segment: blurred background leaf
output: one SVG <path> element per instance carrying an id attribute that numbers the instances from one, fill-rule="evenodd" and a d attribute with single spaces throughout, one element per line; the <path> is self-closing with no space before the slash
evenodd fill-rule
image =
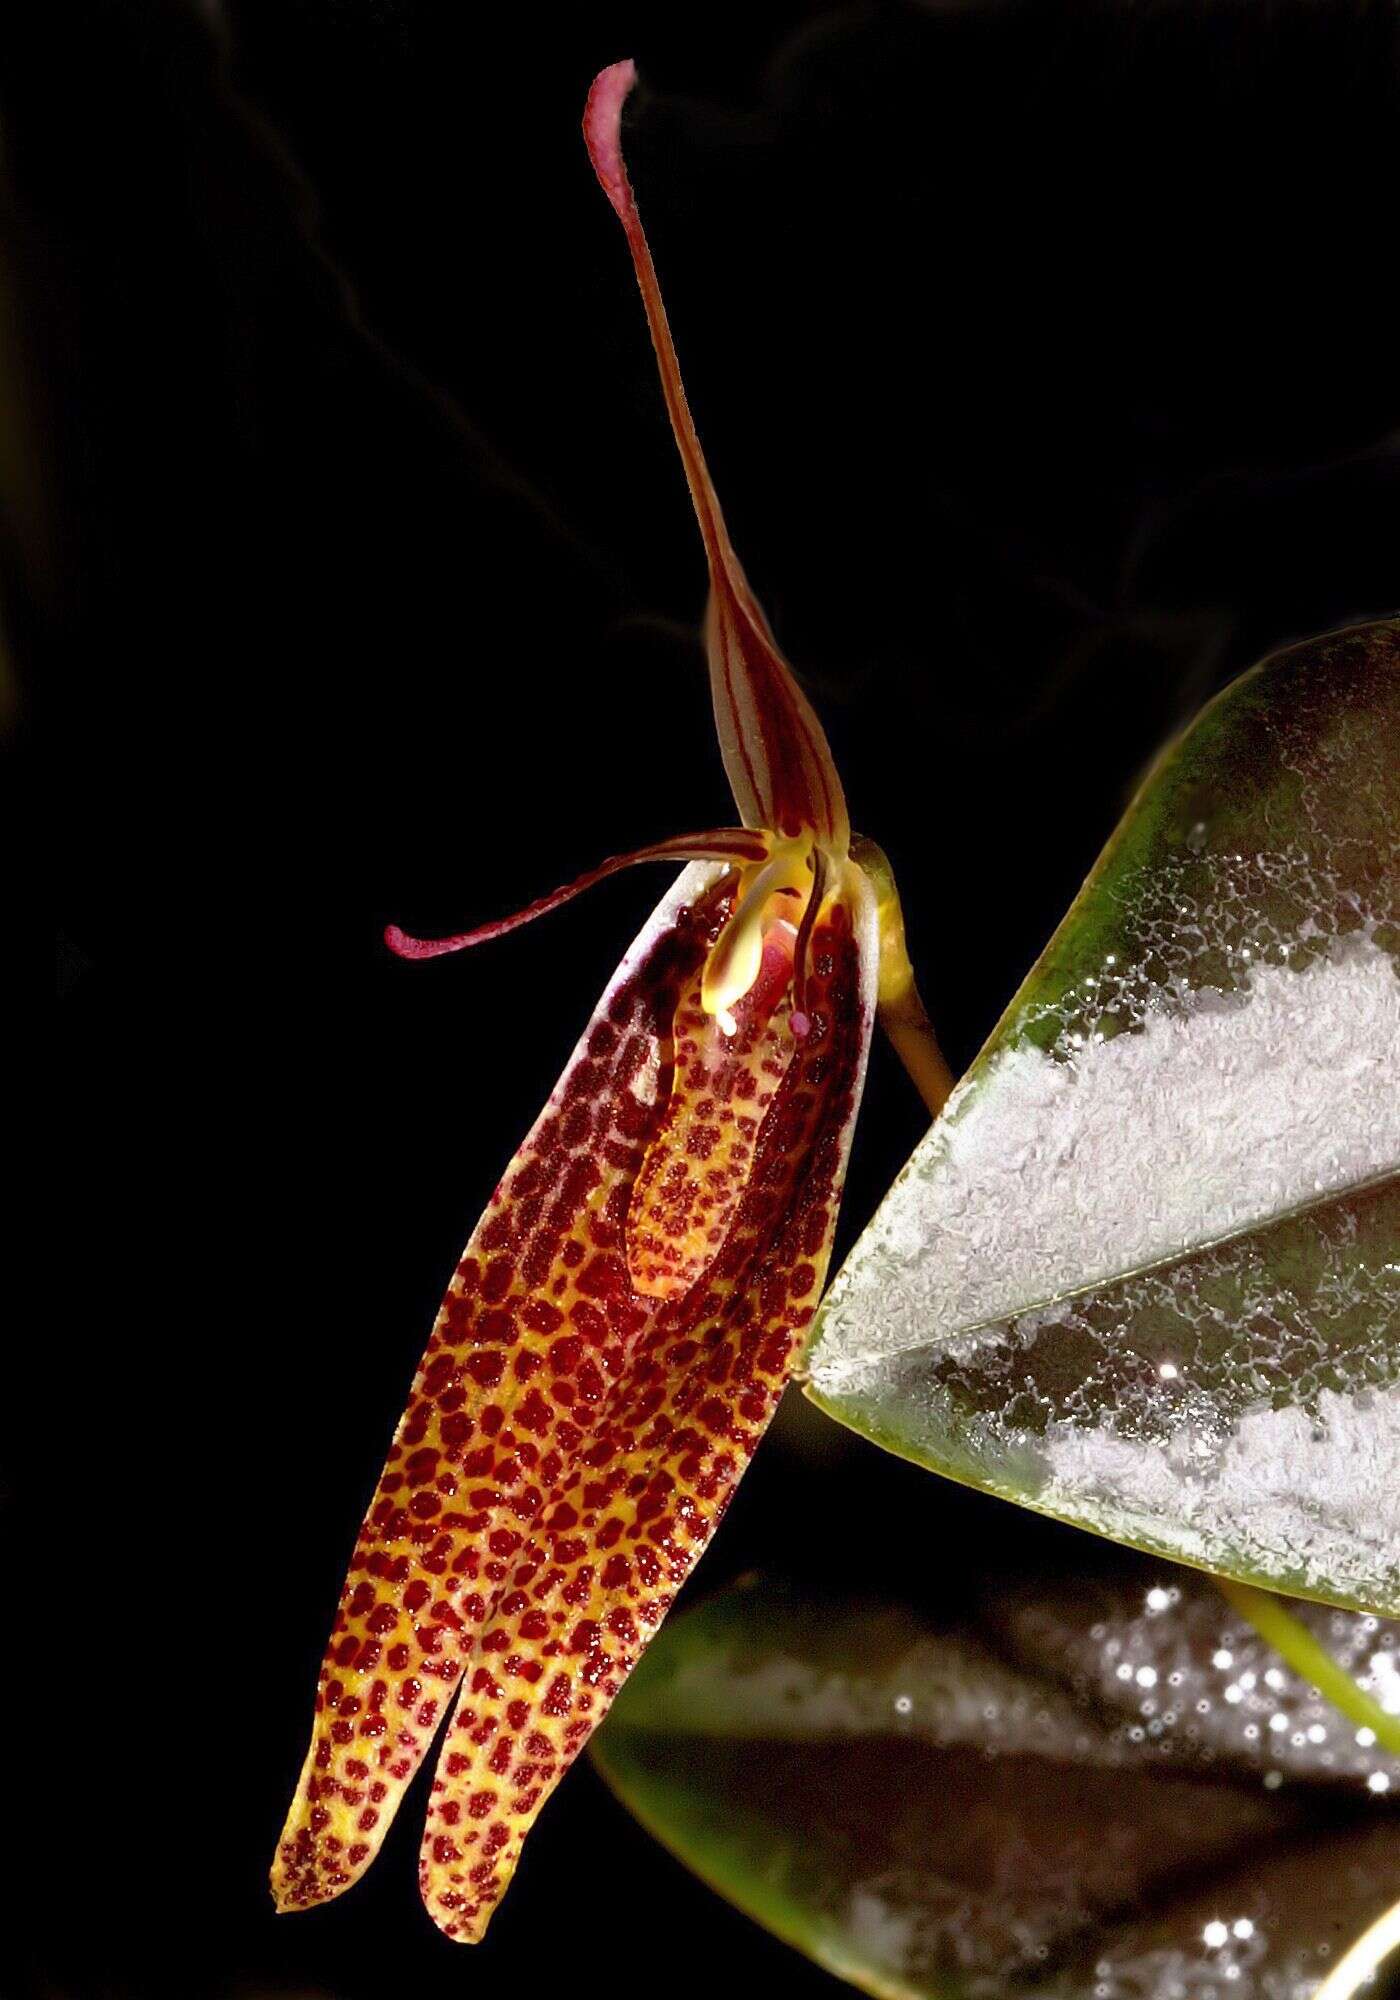
<path id="1" fill-rule="evenodd" d="M 665 1627 L 600 1733 L 594 1753 L 609 1782 L 641 1821 L 714 1888 L 821 1964 L 875 1994 L 1011 2000 L 1030 1995 L 1076 2000 L 1259 1999 L 1311 1993 L 1340 1952 L 1400 1894 L 1400 1763 L 1331 1711 L 1198 1576 L 1125 1558 L 1115 1573 L 989 1584 L 972 1615 L 949 1617 L 880 1600 L 819 1598 L 751 1579 Z M 1399 1713 L 1400 1626 L 1307 1605 L 1299 1615 Z"/>

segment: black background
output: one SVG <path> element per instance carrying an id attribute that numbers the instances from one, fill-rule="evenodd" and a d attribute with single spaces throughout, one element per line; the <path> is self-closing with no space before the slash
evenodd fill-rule
<path id="1" fill-rule="evenodd" d="M 610 851 L 729 817 L 695 633 L 704 573 L 620 233 L 588 170 L 577 125 L 592 72 L 630 52 L 643 72 L 626 139 L 701 429 L 743 559 L 828 725 L 855 817 L 895 860 L 924 991 L 955 1069 L 969 1061 L 1107 835 L 1147 755 L 1214 688 L 1272 646 L 1393 607 L 1397 591 L 1393 275 L 1397 17 L 1392 5 L 574 6 L 561 16 L 432 0 L 158 1 L 30 12 L 52 39 L 40 68 L 9 68 L 8 398 L 16 447 L 4 546 L 23 732 L 46 704 L 61 754 L 47 830 L 63 906 L 64 1043 L 56 1102 L 65 1217 L 51 1302 L 27 1343 L 41 1364 L 22 1703 L 46 1761 L 30 1852 L 43 1893 L 18 1905 L 29 1989 L 53 1996 L 398 1996 L 636 1989 L 706 1997 L 736 1977 L 792 1994 L 836 1987 L 706 1892 L 645 1838 L 583 1766 L 549 1805 L 485 1945 L 465 1953 L 441 1940 L 415 1902 L 416 1797 L 363 1885 L 324 1912 L 274 1920 L 264 1872 L 302 1756 L 316 1668 L 355 1528 L 456 1251 L 662 881 L 632 875 L 488 951 L 423 967 L 391 962 L 379 940 L 386 919 L 434 932 L 502 913 Z M 1054 1565 L 1077 1538 L 885 1459 L 791 1399 L 695 1581 L 703 1591 L 756 1564 L 944 1597 L 1008 1560 Z M 913 1092 L 877 1051 L 837 1250 L 849 1244 L 922 1127 Z"/>

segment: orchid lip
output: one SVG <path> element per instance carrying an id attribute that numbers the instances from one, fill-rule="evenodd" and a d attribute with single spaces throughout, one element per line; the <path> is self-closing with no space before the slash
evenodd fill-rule
<path id="1" fill-rule="evenodd" d="M 746 871 L 736 906 L 708 958 L 702 989 L 702 1003 L 706 1012 L 722 1020 L 749 991 L 758 975 L 766 929 L 776 916 L 776 899 L 796 894 L 807 898 L 813 879 L 809 843 L 804 840 L 773 841 L 767 860 L 755 871 Z"/>

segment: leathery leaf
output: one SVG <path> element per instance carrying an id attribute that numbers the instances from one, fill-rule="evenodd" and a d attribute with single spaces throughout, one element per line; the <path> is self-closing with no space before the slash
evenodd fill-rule
<path id="1" fill-rule="evenodd" d="M 1400 1611 L 1400 765 L 1400 622 L 1355 627 L 1274 655 L 1228 687 L 1159 760 L 1054 937 L 861 1238 L 827 1298 L 807 1354 L 808 1392 L 827 1412 L 894 1451 L 957 1479 L 1144 1549 L 1255 1584 L 1383 1613 Z"/>

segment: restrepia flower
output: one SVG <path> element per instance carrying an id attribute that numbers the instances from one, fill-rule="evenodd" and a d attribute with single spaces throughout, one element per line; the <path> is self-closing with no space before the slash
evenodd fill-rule
<path id="1" fill-rule="evenodd" d="M 544 1111 L 506 1171 L 453 1276 L 357 1543 L 319 1680 L 313 1737 L 272 1870 L 278 1908 L 303 1908 L 339 1895 L 367 1869 L 419 1764 L 451 1710 L 429 1799 L 419 1878 L 429 1912 L 450 1938 L 480 1939 L 543 1802 L 594 1730 L 710 1538 L 797 1362 L 824 1280 L 876 1006 L 933 1109 L 949 1083 L 912 982 L 893 882 L 879 850 L 852 838 L 842 789 L 822 728 L 793 678 L 732 549 L 688 410 L 657 280 L 620 153 L 620 116 L 635 70 L 622 62 L 597 77 L 583 125 L 593 168 L 626 232 L 710 569 L 705 633 L 721 751 L 743 825 L 670 840 L 614 860 L 510 918 L 431 943 L 388 934 L 401 956 L 426 957 L 502 935 L 628 863 L 656 858 L 690 862 L 623 959 Z"/>

